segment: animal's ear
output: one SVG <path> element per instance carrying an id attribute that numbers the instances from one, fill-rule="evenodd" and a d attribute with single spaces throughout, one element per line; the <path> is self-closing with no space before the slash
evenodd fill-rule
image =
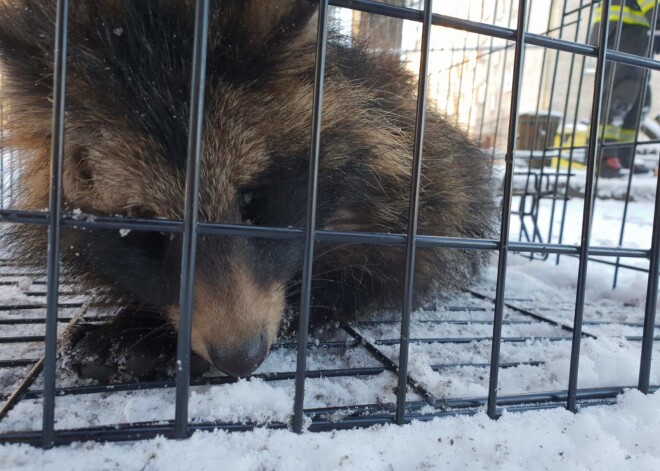
<path id="1" fill-rule="evenodd" d="M 223 25 L 244 49 L 241 53 L 249 52 L 256 53 L 268 45 L 299 33 L 306 28 L 311 18 L 318 8 L 316 3 L 305 0 L 229 0 L 220 4 L 225 3 Z"/>

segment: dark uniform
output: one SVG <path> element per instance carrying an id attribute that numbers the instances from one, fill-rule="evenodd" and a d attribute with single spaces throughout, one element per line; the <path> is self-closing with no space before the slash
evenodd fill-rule
<path id="1" fill-rule="evenodd" d="M 641 107 L 644 106 L 642 120 L 650 105 L 650 88 L 648 84 L 648 76 L 645 69 L 621 64 L 607 63 L 601 120 L 605 124 L 604 135 L 605 142 L 633 142 L 639 125 L 637 118 Z M 648 56 L 649 36 L 655 28 L 651 28 L 654 7 L 659 0 L 612 0 L 610 9 L 609 20 L 608 48 L 640 56 Z M 633 163 L 633 145 L 615 148 L 604 148 L 600 168 L 600 176 L 610 178 L 619 176 L 621 168 L 631 168 Z M 594 25 L 591 32 L 590 43 L 597 44 L 601 17 L 601 5 L 594 12 Z M 618 48 L 616 43 L 618 24 L 621 17 L 621 23 Z M 650 170 L 636 164 L 634 170 L 642 172 Z M 643 89 L 647 90 L 645 103 L 642 103 Z"/>

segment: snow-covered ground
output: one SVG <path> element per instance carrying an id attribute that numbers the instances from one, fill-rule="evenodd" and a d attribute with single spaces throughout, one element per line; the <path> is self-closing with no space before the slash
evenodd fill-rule
<path id="1" fill-rule="evenodd" d="M 495 422 L 482 413 L 473 417 L 453 417 L 403 426 L 379 426 L 368 429 L 317 434 L 311 433 L 297 435 L 287 431 L 259 430 L 246 433 L 200 432 L 184 442 L 160 438 L 139 442 L 117 444 L 81 443 L 45 451 L 22 445 L 0 447 L 0 466 L 7 471 L 16 469 L 99 470 L 179 470 L 183 469 L 272 470 L 323 470 L 348 469 L 365 471 L 396 470 L 478 470 L 531 471 L 539 470 L 650 471 L 660 469 L 660 447 L 658 443 L 658 425 L 660 421 L 660 393 L 645 396 L 634 390 L 621 396 L 616 405 L 588 408 L 575 415 L 561 409 L 505 415 Z"/>
<path id="2" fill-rule="evenodd" d="M 241 469 L 528 469 L 660 470 L 660 447 L 656 441 L 660 418 L 660 393 L 645 396 L 632 389 L 619 398 L 617 405 L 587 407 L 575 416 L 561 409 L 521 413 L 506 413 L 497 421 L 490 421 L 482 411 L 471 417 L 451 417 L 399 427 L 385 426 L 362 430 L 296 435 L 289 432 L 260 429 L 249 433 L 198 432 L 188 441 L 172 441 L 161 438 L 134 443 L 112 444 L 80 443 L 44 452 L 27 446 L 11 445 L 0 447 L 0 469 L 37 469 L 56 465 L 56 469 L 179 469 L 183 467 Z M 559 264 L 511 255 L 508 269 L 505 318 L 501 362 L 511 364 L 500 370 L 499 396 L 561 390 L 568 384 L 571 332 L 552 323 L 571 327 L 574 310 L 577 259 L 564 256 Z M 438 301 L 415 313 L 411 329 L 411 343 L 410 375 L 438 399 L 481 398 L 487 396 L 492 327 L 492 299 L 497 273 L 493 262 L 473 289 L 485 299 L 467 293 Z M 584 331 L 598 338 L 583 338 L 578 387 L 635 386 L 638 375 L 647 274 L 630 270 L 621 271 L 616 291 L 611 289 L 613 268 L 591 262 L 589 271 Z M 193 421 L 288 423 L 293 405 L 293 381 L 254 379 L 230 384 L 193 386 L 190 399 L 190 415 Z M 174 416 L 172 388 L 63 395 L 56 400 L 56 428 L 61 429 L 169 420 Z M 392 405 L 395 401 L 396 375 L 386 370 L 373 375 L 308 379 L 305 408 L 346 407 L 369 404 Z M 344 347 L 310 350 L 308 370 L 377 367 L 383 365 L 363 346 L 348 341 Z M 42 281 L 9 266 L 0 266 L 0 305 L 44 302 Z M 597 201 L 592 244 L 602 246 L 617 246 L 622 201 L 613 199 Z M 648 196 L 630 204 L 625 247 L 650 247 L 653 198 Z M 398 322 L 357 323 L 353 327 L 393 362 L 398 362 Z M 25 398 L 0 423 L 0 432 L 40 430 L 41 404 L 39 398 Z M 256 373 L 295 371 L 295 349 L 275 349 Z M 43 344 L 36 342 L 0 343 L 0 359 L 38 359 Z M 564 243 L 578 243 L 580 231 L 582 199 L 569 199 Z M 31 366 L 0 369 L 0 394 L 11 392 L 24 378 Z M 2 324 L 0 337 L 43 335 L 42 324 Z M 43 316 L 43 309 L 0 310 L 0 320 Z M 80 387 L 91 384 L 60 368 L 57 387 Z M 651 384 L 660 384 L 660 361 L 652 365 Z M 62 308 L 62 316 L 73 317 L 81 308 Z M 543 322 L 524 314 L 524 308 L 553 322 Z M 330 418 L 338 421 L 351 410 L 341 410 Z M 72 293 L 65 301 L 72 303 L 84 300 Z M 382 318 L 396 319 L 396 312 L 384 312 Z M 546 220 L 549 206 L 541 208 L 542 220 Z M 31 389 L 41 389 L 41 378 L 37 378 Z M 437 410 L 427 405 L 421 412 L 432 414 Z M 408 400 L 421 399 L 412 390 Z M 660 345 L 654 347 L 656 359 Z M 517 234 L 514 220 L 512 234 Z"/>

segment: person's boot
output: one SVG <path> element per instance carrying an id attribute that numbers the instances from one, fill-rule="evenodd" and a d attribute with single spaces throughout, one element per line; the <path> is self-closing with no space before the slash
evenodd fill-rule
<path id="1" fill-rule="evenodd" d="M 642 163 L 634 162 L 633 155 L 634 145 L 633 147 L 632 143 L 628 146 L 620 148 L 618 154 L 619 161 L 622 167 L 622 168 L 629 169 L 635 174 L 645 174 L 650 172 L 652 169 Z M 634 132 L 629 131 L 629 138 L 632 139 L 634 138 Z"/>
<path id="2" fill-rule="evenodd" d="M 646 174 L 650 173 L 652 169 L 646 165 L 641 163 L 634 163 L 632 170 L 634 174 Z"/>
<path id="3" fill-rule="evenodd" d="M 609 157 L 603 157 L 600 167 L 600 178 L 617 178 L 621 176 L 621 171 L 622 167 L 618 157 L 614 156 Z"/>

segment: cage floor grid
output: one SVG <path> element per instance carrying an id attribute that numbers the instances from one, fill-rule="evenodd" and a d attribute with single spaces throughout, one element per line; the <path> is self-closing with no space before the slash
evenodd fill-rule
<path id="1" fill-rule="evenodd" d="M 407 419 L 427 420 L 444 415 L 473 414 L 483 409 L 487 396 L 494 293 L 482 285 L 472 291 L 417 311 L 412 321 Z M 384 312 L 376 319 L 338 325 L 330 337 L 309 339 L 305 411 L 308 429 L 320 431 L 392 422 L 395 409 L 400 326 L 396 312 Z M 42 383 L 41 372 L 45 308 L 45 280 L 5 259 L 0 264 L 0 402 L 0 442 L 38 442 L 40 436 Z M 509 296 L 505 301 L 498 406 L 514 411 L 564 406 L 567 396 L 564 379 L 570 356 L 572 304 L 556 302 L 549 309 L 524 296 Z M 56 425 L 59 443 L 83 440 L 92 432 L 98 440 L 122 440 L 170 434 L 173 422 L 174 378 L 158 381 L 103 384 L 81 379 L 64 368 L 60 358 L 57 379 Z M 256 426 L 287 429 L 290 419 L 295 378 L 296 343 L 291 339 L 283 339 L 274 345 L 266 361 L 249 380 L 236 380 L 213 370 L 199 378 L 192 378 L 190 399 L 191 431 L 205 429 L 248 430 Z M 622 385 L 617 376 L 590 378 L 590 371 L 603 368 L 609 360 L 611 368 L 628 368 L 628 361 L 637 361 L 643 325 L 624 305 L 620 311 L 598 317 L 598 306 L 589 306 L 593 315 L 587 316 L 583 327 L 584 376 L 578 396 L 581 406 L 612 401 L 622 390 L 635 384 L 632 379 Z M 105 314 L 87 305 L 85 297 L 63 284 L 59 313 L 59 332 L 61 336 L 70 324 L 83 318 L 87 321 L 102 320 Z M 657 384 L 660 371 L 656 366 L 652 373 L 653 384 Z M 617 367 L 611 365 L 613 354 L 623 363 Z"/>

